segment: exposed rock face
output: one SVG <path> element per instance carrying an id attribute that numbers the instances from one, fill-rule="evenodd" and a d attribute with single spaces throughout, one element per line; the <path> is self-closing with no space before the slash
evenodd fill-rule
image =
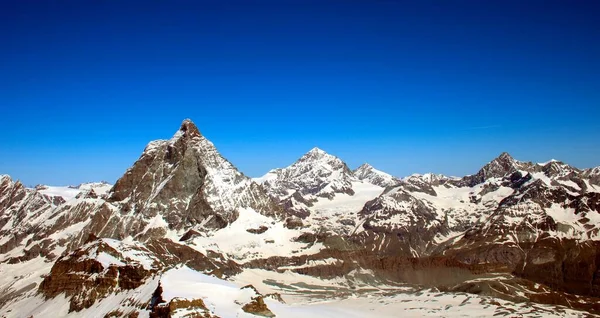
<path id="1" fill-rule="evenodd" d="M 464 177 L 459 184 L 472 187 L 478 184 L 482 183 L 491 178 L 503 178 L 510 175 L 518 170 L 518 166 L 517 163 L 508 153 L 504 152 L 500 156 L 484 166 L 477 174 Z"/>
<path id="2" fill-rule="evenodd" d="M 242 310 L 246 312 L 257 316 L 268 317 L 276 317 L 267 306 L 264 301 L 264 297 L 268 297 L 261 294 L 253 285 L 248 285 L 241 288 L 243 290 L 248 290 L 256 296 L 251 297 L 251 301 L 242 306 Z M 277 300 L 283 303 L 285 303 L 279 294 L 270 294 L 269 297 Z"/>
<path id="3" fill-rule="evenodd" d="M 240 172 L 228 161 L 221 156 L 212 143 L 205 138 L 191 121 L 185 120 L 176 134 L 169 140 L 162 140 L 151 142 L 137 161 L 113 187 L 109 201 L 126 206 L 127 213 L 134 213 L 147 218 L 155 217 L 162 211 L 169 211 L 164 217 L 170 228 L 178 229 L 195 226 L 199 224 L 209 228 L 222 228 L 237 218 L 236 208 L 249 207 L 266 215 L 274 215 L 279 212 L 273 201 L 263 192 L 262 188 Z"/>
<path id="4" fill-rule="evenodd" d="M 583 176 L 581 177 L 588 179 L 591 184 L 598 186 L 600 186 L 600 167 L 594 167 L 596 168 L 587 169 L 583 171 Z"/>
<path id="5" fill-rule="evenodd" d="M 417 175 L 413 175 L 403 179 L 403 183 L 397 184 L 403 189 L 410 192 L 421 192 L 433 196 L 437 196 L 437 194 L 433 187 L 435 185 L 433 181 L 425 176 Z"/>
<path id="6" fill-rule="evenodd" d="M 224 278 L 240 273 L 240 267 L 236 262 L 227 259 L 222 255 L 215 252 L 211 252 L 206 255 L 188 246 L 176 243 L 168 239 L 154 239 L 145 243 L 149 251 L 153 252 L 155 257 L 168 266 L 173 266 L 179 264 L 185 264 L 189 267 L 198 271 L 209 273 L 218 277 Z"/>
<path id="7" fill-rule="evenodd" d="M 69 312 L 76 311 L 92 306 L 97 300 L 105 297 L 109 294 L 123 290 L 135 289 L 140 286 L 152 275 L 157 272 L 159 263 L 146 251 L 138 250 L 136 254 L 143 255 L 145 260 L 152 263 L 142 264 L 127 257 L 125 252 L 131 252 L 131 249 L 127 251 L 119 251 L 104 241 L 96 240 L 77 250 L 58 259 L 54 264 L 50 273 L 42 282 L 39 287 L 39 292 L 48 299 L 63 293 L 70 298 L 70 305 Z"/>
<path id="8" fill-rule="evenodd" d="M 0 244 L 0 253 L 5 254 L 21 244 L 25 243 L 24 240 L 37 232 L 35 221 L 43 217 L 54 208 L 65 202 L 61 198 L 44 195 L 35 190 L 26 188 L 18 181 L 13 181 L 8 175 L 0 175 L 0 237 L 5 237 L 4 243 Z"/>
<path id="9" fill-rule="evenodd" d="M 585 174 L 579 170 L 557 161 L 540 164 L 526 163 L 514 160 L 510 155 L 505 153 L 483 167 L 476 175 L 453 179 L 441 176 L 434 178 L 415 175 L 405 179 L 396 187 L 385 191 L 377 198 L 367 203 L 359 214 L 364 217 L 362 223 L 366 233 L 359 231 L 360 237 L 376 236 L 375 246 L 393 246 L 392 252 L 398 248 L 390 234 L 400 235 L 403 245 L 409 245 L 411 252 L 422 256 L 434 253 L 447 243 L 442 242 L 449 234 L 465 232 L 465 238 L 473 237 L 475 232 L 499 235 L 518 232 L 517 241 L 538 237 L 542 231 L 591 239 L 598 235 L 597 192 L 586 185 Z M 414 238 L 407 239 L 406 234 L 422 239 L 419 244 Z M 498 237 L 486 240 L 491 242 L 503 239 Z M 383 233 L 387 235 L 370 235 L 369 232 Z M 398 233 L 400 228 L 405 234 Z"/>
<path id="10" fill-rule="evenodd" d="M 149 307 L 151 311 L 148 316 L 151 318 L 163 318 L 178 317 L 182 315 L 186 317 L 203 318 L 218 318 L 217 316 L 213 315 L 207 307 L 202 299 L 190 299 L 174 297 L 167 302 L 163 299 L 163 290 L 160 281 L 152 296 Z"/>
<path id="11" fill-rule="evenodd" d="M 389 190 L 377 198 L 366 203 L 359 215 L 364 218 L 362 226 L 365 231 L 359 234 L 364 244 L 385 247 L 392 253 L 402 252 L 406 255 L 418 256 L 425 254 L 425 248 L 437 233 L 448 230 L 442 227 L 442 222 L 437 218 L 437 214 L 423 202 L 412 196 L 407 192 L 398 187 Z M 388 244 L 381 244 L 380 238 L 386 240 Z M 390 249 L 389 243 L 393 244 Z"/>
<path id="12" fill-rule="evenodd" d="M 175 298 L 166 303 L 161 303 L 153 306 L 152 311 L 150 314 L 150 318 L 162 318 L 179 317 L 180 314 L 185 314 L 185 317 L 198 318 L 219 318 L 212 314 L 201 299 L 195 299 L 191 300 L 185 299 Z"/>

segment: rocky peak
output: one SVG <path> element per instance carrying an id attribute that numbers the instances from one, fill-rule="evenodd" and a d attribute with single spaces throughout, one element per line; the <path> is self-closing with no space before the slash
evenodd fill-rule
<path id="1" fill-rule="evenodd" d="M 353 171 L 354 176 L 359 179 L 370 183 L 376 185 L 383 187 L 395 186 L 401 183 L 401 180 L 389 174 L 382 171 L 376 169 L 368 163 L 364 163 Z"/>
<path id="2" fill-rule="evenodd" d="M 551 177 L 562 177 L 566 176 L 571 173 L 578 171 L 569 165 L 560 161 L 552 160 L 542 165 L 542 170 L 546 176 Z"/>
<path id="3" fill-rule="evenodd" d="M 369 171 L 373 169 L 374 169 L 374 167 L 368 163 L 365 162 L 356 169 L 354 170 L 355 172 L 364 171 Z"/>
<path id="4" fill-rule="evenodd" d="M 200 132 L 195 124 L 189 119 L 185 119 L 182 123 L 179 130 L 185 137 L 190 138 L 197 137 L 201 136 Z"/>
<path id="5" fill-rule="evenodd" d="M 479 170 L 477 174 L 464 177 L 459 183 L 462 187 L 462 185 L 471 187 L 476 185 L 482 183 L 491 178 L 502 178 L 510 175 L 518 170 L 518 162 L 510 155 L 506 152 L 503 152 L 502 154 L 487 164 Z"/>
<path id="6" fill-rule="evenodd" d="M 317 147 L 314 147 L 302 156 L 297 162 L 333 162 L 333 161 L 337 162 L 341 162 L 341 160 L 335 156 L 332 155 Z"/>
<path id="7" fill-rule="evenodd" d="M 4 174 L 0 174 L 0 183 L 11 182 L 12 182 L 12 178 L 8 175 Z"/>
<path id="8" fill-rule="evenodd" d="M 308 151 L 306 155 L 319 156 L 329 155 L 328 154 L 328 153 L 321 149 L 317 147 L 313 147 L 312 149 Z"/>
<path id="9" fill-rule="evenodd" d="M 502 154 L 493 160 L 481 169 L 486 173 L 486 177 L 494 177 L 502 175 L 503 176 L 510 172 L 511 174 L 516 168 L 516 161 L 511 155 L 504 151 Z"/>
<path id="10" fill-rule="evenodd" d="M 319 148 L 313 148 L 290 166 L 279 171 L 278 180 L 290 186 L 295 190 L 300 190 L 302 194 L 313 194 L 317 195 L 323 190 L 330 190 L 330 192 L 338 192 L 333 189 L 328 189 L 327 185 L 332 185 L 336 188 L 351 187 L 350 182 L 354 177 L 345 162 L 337 157 L 327 153 Z"/>
<path id="11" fill-rule="evenodd" d="M 332 199 L 336 194 L 343 193 L 350 195 L 354 195 L 354 191 L 352 188 L 352 181 L 358 181 L 346 164 L 340 159 L 318 148 L 313 148 L 291 165 L 284 168 L 271 170 L 264 176 L 255 180 L 262 183 L 264 187 L 271 196 L 280 202 L 283 207 L 290 213 L 298 215 L 307 215 L 307 207 L 320 198 L 325 198 Z"/>
<path id="12" fill-rule="evenodd" d="M 513 162 L 515 161 L 513 157 L 507 152 L 502 152 L 495 160 L 503 161 L 508 162 Z"/>
<path id="13" fill-rule="evenodd" d="M 220 154 L 212 143 L 202 135 L 192 121 L 184 120 L 179 129 L 170 140 L 161 140 L 150 142 L 139 159 L 116 183 L 111 192 L 109 201 L 123 203 L 125 212 L 134 211 L 148 218 L 161 214 L 171 228 L 179 229 L 190 226 L 201 225 L 211 228 L 223 227 L 237 218 L 237 209 L 244 207 L 254 208 L 257 212 L 265 214 L 274 214 L 277 209 L 261 187 L 248 178 Z"/>
<path id="14" fill-rule="evenodd" d="M 583 177 L 588 178 L 590 183 L 595 185 L 600 186 L 600 165 L 599 167 L 591 168 L 587 169 L 583 171 Z"/>

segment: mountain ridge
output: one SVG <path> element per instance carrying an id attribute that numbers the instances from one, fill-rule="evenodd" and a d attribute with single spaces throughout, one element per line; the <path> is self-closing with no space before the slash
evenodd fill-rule
<path id="1" fill-rule="evenodd" d="M 472 175 L 456 178 L 433 174 L 415 175 L 399 179 L 365 164 L 352 171 L 343 160 L 315 147 L 286 168 L 273 169 L 269 176 L 251 180 L 223 157 L 209 140 L 205 138 L 191 120 L 184 120 L 171 139 L 151 141 L 136 161 L 110 189 L 101 194 L 92 182 L 70 199 L 43 194 L 44 189 L 30 189 L 4 175 L 0 177 L 0 270 L 15 274 L 0 278 L 0 288 L 7 296 L 0 299 L 0 316 L 43 315 L 45 308 L 68 308 L 64 315 L 76 316 L 93 309 L 107 316 L 106 301 L 124 315 L 157 313 L 171 305 L 142 305 L 160 294 L 161 275 L 184 264 L 194 271 L 230 280 L 251 280 L 253 284 L 270 289 L 259 276 L 271 277 L 270 284 L 292 287 L 278 291 L 295 298 L 290 291 L 306 284 L 330 284 L 340 289 L 390 288 L 392 293 L 403 293 L 389 286 L 400 284 L 417 284 L 450 293 L 467 291 L 514 302 L 531 301 L 600 313 L 594 305 L 600 297 L 600 238 L 600 168 L 578 169 L 554 160 L 541 165 L 518 161 L 503 152 Z M 134 293 L 140 294 L 139 305 L 125 301 Z M 187 309 L 210 315 L 215 309 L 206 308 Z M 28 268 L 28 273 L 17 271 L 15 264 Z M 23 312 L 23 301 L 35 304 Z M 268 303 L 274 313 L 279 305 Z"/>

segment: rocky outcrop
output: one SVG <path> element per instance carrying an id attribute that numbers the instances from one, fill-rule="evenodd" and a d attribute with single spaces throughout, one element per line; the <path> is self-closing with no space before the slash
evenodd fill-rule
<path id="1" fill-rule="evenodd" d="M 0 253 L 4 254 L 12 250 L 19 245 L 24 244 L 23 240 L 31 235 L 35 234 L 37 230 L 35 221 L 40 219 L 57 206 L 65 202 L 58 197 L 51 197 L 40 193 L 34 189 L 27 189 L 20 181 L 13 181 L 8 175 L 0 175 L 0 237 L 6 238 L 0 246 Z"/>
<path id="2" fill-rule="evenodd" d="M 518 170 L 518 163 L 508 153 L 504 152 L 498 157 L 487 164 L 478 171 L 478 173 L 474 175 L 466 176 L 460 180 L 456 181 L 456 184 L 460 186 L 465 186 L 472 187 L 476 185 L 484 182 L 490 178 L 503 178 L 510 175 Z"/>
<path id="3" fill-rule="evenodd" d="M 267 306 L 264 302 L 263 296 L 256 296 L 258 297 L 254 297 L 250 303 L 244 305 L 242 308 L 243 311 L 259 316 L 266 317 L 275 317 L 275 316 Z"/>
<path id="4" fill-rule="evenodd" d="M 195 299 L 191 300 L 178 298 L 174 298 L 167 303 L 160 303 L 154 306 L 149 316 L 151 318 L 164 318 L 179 317 L 180 313 L 185 314 L 185 317 L 202 318 L 219 318 L 212 314 L 201 299 Z"/>
<path id="5" fill-rule="evenodd" d="M 519 276 L 551 287 L 556 290 L 581 295 L 600 297 L 600 242 L 595 241 L 579 242 L 574 240 L 556 239 L 548 237 L 531 244 L 520 244 L 526 254 L 515 267 L 514 273 Z"/>
<path id="6" fill-rule="evenodd" d="M 55 297 L 63 292 L 70 302 L 69 312 L 78 311 L 91 306 L 97 301 L 112 293 L 122 290 L 134 289 L 140 286 L 151 276 L 157 272 L 157 268 L 147 267 L 124 256 L 122 252 L 117 250 L 102 240 L 96 240 L 77 250 L 58 259 L 53 265 L 49 275 L 45 277 L 39 287 L 39 292 L 47 299 Z"/>
<path id="7" fill-rule="evenodd" d="M 151 318 L 164 318 L 177 317 L 184 313 L 186 317 L 203 318 L 218 318 L 217 316 L 213 315 L 207 307 L 202 299 L 189 299 L 176 297 L 169 300 L 168 302 L 163 299 L 163 290 L 160 281 L 151 299 L 149 306 L 150 311 L 149 316 Z"/>
<path id="8" fill-rule="evenodd" d="M 147 242 L 145 245 L 148 249 L 155 257 L 167 266 L 172 266 L 180 264 L 185 264 L 189 267 L 198 271 L 208 273 L 218 277 L 225 278 L 237 274 L 241 271 L 239 265 L 232 260 L 226 258 L 221 254 L 211 251 L 206 255 L 186 245 L 176 243 L 168 239 L 154 239 Z"/>

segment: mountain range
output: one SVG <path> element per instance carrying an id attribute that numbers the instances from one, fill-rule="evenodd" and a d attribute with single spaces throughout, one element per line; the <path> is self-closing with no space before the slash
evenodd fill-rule
<path id="1" fill-rule="evenodd" d="M 427 174 L 397 178 L 366 163 L 352 171 L 342 159 L 315 147 L 287 167 L 273 169 L 260 178 L 248 178 L 223 156 L 189 119 L 184 121 L 171 139 L 151 141 L 134 164 L 112 185 L 105 183 L 86 183 L 76 187 L 56 187 L 40 185 L 30 189 L 5 174 L 0 177 L 0 317 L 273 317 L 303 317 L 310 314 L 323 317 L 394 317 L 400 309 L 411 315 L 538 316 L 592 316 L 600 313 L 600 167 L 582 170 L 555 160 L 544 163 L 523 162 L 503 152 L 472 175 L 461 177 Z"/>

